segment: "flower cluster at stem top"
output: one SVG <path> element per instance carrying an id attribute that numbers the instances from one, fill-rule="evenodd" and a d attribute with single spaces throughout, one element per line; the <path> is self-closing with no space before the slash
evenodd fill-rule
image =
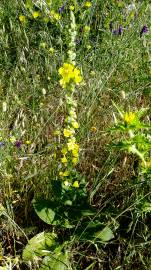
<path id="1" fill-rule="evenodd" d="M 62 67 L 59 68 L 59 73 L 62 77 L 60 81 L 60 84 L 63 88 L 67 88 L 65 87 L 72 82 L 75 84 L 79 84 L 82 80 L 82 77 L 80 73 L 80 70 L 73 65 L 74 64 L 68 63 L 64 63 Z"/>

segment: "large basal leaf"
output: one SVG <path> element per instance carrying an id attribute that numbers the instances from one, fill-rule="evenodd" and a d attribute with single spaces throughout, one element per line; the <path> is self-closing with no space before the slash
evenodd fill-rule
<path id="1" fill-rule="evenodd" d="M 105 227 L 103 230 L 95 232 L 93 236 L 96 238 L 100 239 L 102 242 L 106 242 L 114 238 L 114 235 L 112 231 L 109 227 Z"/>
<path id="2" fill-rule="evenodd" d="M 43 259 L 42 264 L 39 270 L 72 270 L 71 265 L 70 267 L 69 257 L 67 251 L 66 253 L 60 252 L 60 253 L 52 255 L 53 256 L 47 256 Z"/>
<path id="3" fill-rule="evenodd" d="M 28 243 L 23 251 L 22 257 L 24 261 L 33 261 L 37 259 L 38 257 L 45 256 L 49 254 L 50 254 L 50 250 L 52 250 L 55 248 L 56 248 L 57 243 L 56 242 L 56 235 L 53 233 L 47 233 L 43 232 L 38 234 L 37 235 L 30 239 Z"/>
<path id="4" fill-rule="evenodd" d="M 53 224 L 52 223 L 55 217 L 55 211 L 54 211 L 57 206 L 56 205 L 56 204 L 48 200 L 41 199 L 39 200 L 35 200 L 34 199 L 33 204 L 35 211 L 41 220 L 42 219 L 45 223 L 49 224 Z"/>

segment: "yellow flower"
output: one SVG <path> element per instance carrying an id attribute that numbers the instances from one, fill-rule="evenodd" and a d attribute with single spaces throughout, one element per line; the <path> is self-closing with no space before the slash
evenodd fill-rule
<path id="1" fill-rule="evenodd" d="M 74 137 L 70 139 L 69 138 L 67 145 L 69 151 L 75 150 L 79 150 L 79 145 L 75 143 L 75 137 Z"/>
<path id="2" fill-rule="evenodd" d="M 60 151 L 65 155 L 67 152 L 67 148 L 64 148 Z"/>
<path id="3" fill-rule="evenodd" d="M 38 18 L 40 15 L 41 14 L 37 11 L 34 11 L 36 12 L 32 12 L 34 13 L 32 14 L 34 19 Z"/>
<path id="4" fill-rule="evenodd" d="M 54 18 L 52 19 L 58 20 L 62 19 L 61 18 L 60 14 L 55 12 L 53 9 L 50 13 L 50 15 Z"/>
<path id="5" fill-rule="evenodd" d="M 69 9 L 73 11 L 75 8 L 73 5 L 70 5 Z"/>
<path id="6" fill-rule="evenodd" d="M 75 121 L 71 123 L 73 127 L 73 128 L 78 129 L 79 127 L 79 125 L 77 121 Z"/>
<path id="7" fill-rule="evenodd" d="M 76 188 L 79 188 L 79 182 L 77 181 L 75 181 L 72 186 Z"/>
<path id="8" fill-rule="evenodd" d="M 91 128 L 91 132 L 96 133 L 97 129 L 95 126 L 92 126 Z"/>
<path id="9" fill-rule="evenodd" d="M 54 17 L 55 20 L 60 20 L 61 18 L 61 16 L 57 13 L 55 13 L 53 17 Z"/>
<path id="10" fill-rule="evenodd" d="M 80 70 L 76 68 L 73 64 L 68 63 L 64 63 L 62 67 L 60 67 L 58 71 L 59 73 L 62 77 L 62 79 L 60 81 L 61 86 L 64 87 L 69 83 L 72 81 L 76 83 L 77 84 L 81 82 L 82 80 L 82 76 L 80 74 Z"/>
<path id="11" fill-rule="evenodd" d="M 75 166 L 78 162 L 78 159 L 75 157 L 72 158 L 72 162 Z"/>
<path id="12" fill-rule="evenodd" d="M 84 5 L 84 6 L 88 8 L 92 6 L 92 3 L 90 1 L 86 1 Z"/>
<path id="13" fill-rule="evenodd" d="M 85 33 L 89 33 L 90 29 L 90 27 L 86 25 L 85 27 L 84 25 L 84 31 Z"/>
<path id="14" fill-rule="evenodd" d="M 128 124 L 132 124 L 136 119 L 136 114 L 132 112 L 126 112 L 124 116 L 124 121 Z"/>
<path id="15" fill-rule="evenodd" d="M 72 151 L 72 155 L 76 158 L 78 158 L 79 155 L 78 150 L 79 149 L 73 149 Z"/>
<path id="16" fill-rule="evenodd" d="M 65 155 L 62 159 L 61 157 L 61 162 L 65 164 L 67 163 L 67 159 Z"/>
<path id="17" fill-rule="evenodd" d="M 80 70 L 76 68 L 74 68 L 74 80 L 76 84 L 80 83 L 82 80 L 82 76 L 80 74 Z"/>
<path id="18" fill-rule="evenodd" d="M 30 140 L 26 140 L 26 142 L 24 142 L 28 145 L 32 143 L 31 142 Z"/>
<path id="19" fill-rule="evenodd" d="M 54 48 L 52 46 L 50 49 L 49 47 L 49 52 L 52 53 L 54 53 Z"/>
<path id="20" fill-rule="evenodd" d="M 11 136 L 13 137 L 10 137 L 10 142 L 14 143 L 16 140 L 15 136 Z"/>
<path id="21" fill-rule="evenodd" d="M 65 186 L 69 186 L 70 184 L 68 181 L 64 181 L 64 184 Z"/>
<path id="22" fill-rule="evenodd" d="M 64 132 L 64 137 L 70 137 L 74 134 L 74 130 L 72 129 L 64 129 L 63 134 Z"/>
<path id="23" fill-rule="evenodd" d="M 26 19 L 27 18 L 23 15 L 21 15 L 20 14 L 19 19 L 21 23 L 25 23 Z"/>
<path id="24" fill-rule="evenodd" d="M 59 176 L 64 177 L 69 176 L 69 171 L 66 170 L 65 172 L 60 171 L 59 174 Z"/>

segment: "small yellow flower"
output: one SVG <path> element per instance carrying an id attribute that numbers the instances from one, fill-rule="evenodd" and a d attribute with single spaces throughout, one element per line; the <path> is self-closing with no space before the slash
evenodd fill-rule
<path id="1" fill-rule="evenodd" d="M 26 142 L 24 142 L 28 145 L 32 143 L 31 142 L 30 140 L 26 140 Z"/>
<path id="2" fill-rule="evenodd" d="M 20 14 L 19 19 L 21 23 L 25 23 L 26 19 L 27 18 L 23 15 L 21 15 Z"/>
<path id="3" fill-rule="evenodd" d="M 13 143 L 17 140 L 16 139 L 15 136 L 11 136 L 13 137 L 10 137 L 10 142 Z"/>
<path id="4" fill-rule="evenodd" d="M 67 149 L 68 148 L 63 148 L 61 151 L 65 156 L 68 151 L 67 150 Z"/>
<path id="5" fill-rule="evenodd" d="M 76 158 L 78 158 L 79 154 L 77 149 L 73 149 L 72 151 L 72 155 Z"/>
<path id="6" fill-rule="evenodd" d="M 69 174 L 69 171 L 66 170 L 63 174 L 63 177 L 69 176 L 70 172 Z"/>
<path id="7" fill-rule="evenodd" d="M 34 19 L 38 18 L 40 15 L 41 14 L 37 11 L 34 11 L 36 12 L 32 12 L 34 13 L 32 14 Z"/>
<path id="8" fill-rule="evenodd" d="M 74 130 L 72 129 L 64 129 L 63 134 L 64 132 L 64 137 L 70 137 L 74 134 Z"/>
<path id="9" fill-rule="evenodd" d="M 49 50 L 50 53 L 54 53 L 54 48 L 52 47 L 50 47 Z"/>
<path id="10" fill-rule="evenodd" d="M 90 8 L 92 5 L 93 4 L 89 1 L 86 1 L 84 5 L 85 7 Z"/>
<path id="11" fill-rule="evenodd" d="M 77 121 L 75 121 L 71 123 L 73 127 L 73 128 L 78 129 L 79 127 L 79 125 Z"/>
<path id="12" fill-rule="evenodd" d="M 59 172 L 59 176 L 63 177 L 61 176 L 63 176 L 63 172 L 61 171 Z"/>
<path id="13" fill-rule="evenodd" d="M 72 159 L 72 163 L 75 165 L 77 165 L 78 161 L 79 160 L 75 157 L 73 158 Z"/>
<path id="14" fill-rule="evenodd" d="M 69 84 L 72 81 L 76 84 L 80 83 L 82 81 L 82 77 L 80 73 L 80 70 L 77 68 L 72 64 L 68 63 L 64 63 L 62 67 L 60 67 L 58 71 L 59 73 L 62 77 L 62 79 L 60 80 L 60 84 L 64 89 L 68 83 Z"/>
<path id="15" fill-rule="evenodd" d="M 124 121 L 128 124 L 132 124 L 136 119 L 136 114 L 132 112 L 126 112 L 124 116 Z"/>
<path id="16" fill-rule="evenodd" d="M 58 20 L 62 19 L 61 18 L 60 14 L 55 12 L 53 9 L 50 13 L 50 15 L 54 18 L 52 19 Z"/>
<path id="17" fill-rule="evenodd" d="M 79 182 L 77 181 L 75 181 L 72 186 L 76 188 L 79 188 Z"/>
<path id="18" fill-rule="evenodd" d="M 60 171 L 59 174 L 59 176 L 64 177 L 69 176 L 69 171 L 66 170 L 65 172 Z"/>
<path id="19" fill-rule="evenodd" d="M 95 126 L 92 126 L 91 128 L 91 132 L 96 133 L 97 129 Z"/>
<path id="20" fill-rule="evenodd" d="M 76 8 L 72 5 L 70 5 L 69 9 L 72 11 Z"/>
<path id="21" fill-rule="evenodd" d="M 67 159 L 65 155 L 62 159 L 61 157 L 61 162 L 65 164 L 67 163 Z"/>
<path id="22" fill-rule="evenodd" d="M 61 18 L 61 16 L 57 13 L 54 14 L 54 19 L 56 20 L 60 20 Z"/>
<path id="23" fill-rule="evenodd" d="M 70 183 L 68 181 L 64 181 L 64 185 L 66 186 L 70 186 Z"/>
<path id="24" fill-rule="evenodd" d="M 86 47 L 89 51 L 92 47 L 91 45 L 87 45 Z"/>
<path id="25" fill-rule="evenodd" d="M 85 33 L 89 33 L 90 32 L 90 28 L 87 24 L 85 27 L 84 25 L 84 31 Z"/>

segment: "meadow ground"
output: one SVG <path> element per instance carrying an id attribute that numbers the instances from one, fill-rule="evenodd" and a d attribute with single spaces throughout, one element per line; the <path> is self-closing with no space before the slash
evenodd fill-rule
<path id="1" fill-rule="evenodd" d="M 0 175 L 0 270 L 16 269 L 67 270 L 140 270 L 151 269 L 151 130 L 150 119 L 151 107 L 151 1 L 94 0 L 90 1 L 63 0 L 0 0 L 0 42 L 1 46 L 0 73 Z"/>

